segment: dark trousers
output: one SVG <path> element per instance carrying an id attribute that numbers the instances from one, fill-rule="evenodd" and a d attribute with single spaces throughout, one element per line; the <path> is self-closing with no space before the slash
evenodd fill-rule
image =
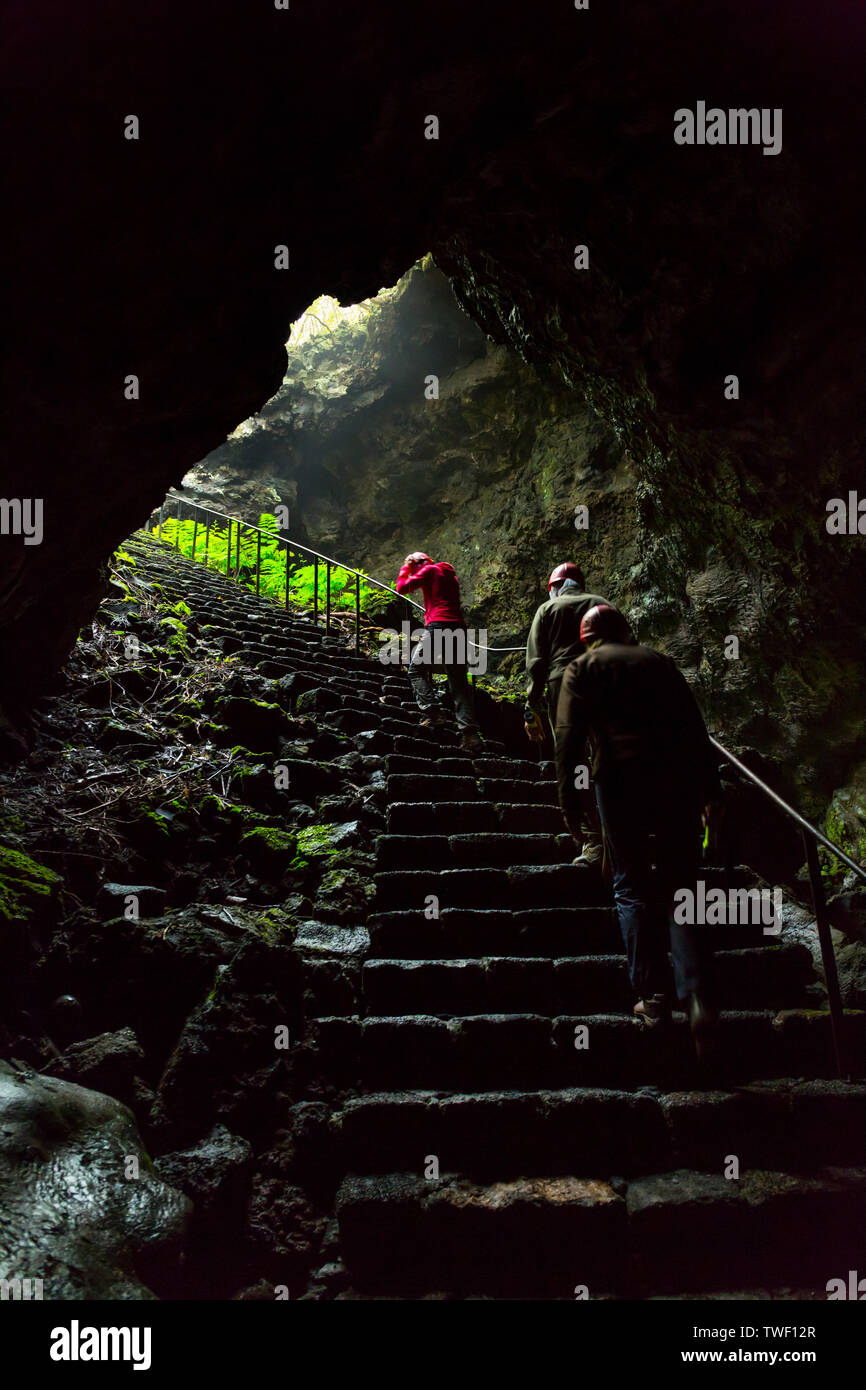
<path id="1" fill-rule="evenodd" d="M 692 993 L 710 994 L 713 988 L 711 958 L 706 941 L 706 927 L 680 924 L 673 920 L 673 897 L 678 888 L 689 888 L 694 892 L 700 864 L 700 804 L 687 788 L 679 796 L 666 791 L 663 770 L 656 777 L 626 764 L 603 775 L 603 785 L 596 783 L 596 797 L 612 870 L 615 903 L 626 954 L 631 985 L 642 999 L 658 993 L 670 997 L 670 971 L 666 954 L 670 945 L 676 994 L 682 1000 Z"/>
<path id="2" fill-rule="evenodd" d="M 432 673 L 433 669 L 443 670 L 447 676 L 448 686 L 454 702 L 457 725 L 460 730 L 466 732 L 478 731 L 479 726 L 475 711 L 474 695 L 468 682 L 466 664 L 467 653 L 465 641 L 465 629 L 458 629 L 454 624 L 433 622 L 427 625 L 428 640 L 417 643 L 412 652 L 408 673 L 419 708 L 426 713 L 437 709 L 437 703 Z M 437 630 L 445 635 L 440 641 L 440 651 L 436 650 L 435 634 Z"/>

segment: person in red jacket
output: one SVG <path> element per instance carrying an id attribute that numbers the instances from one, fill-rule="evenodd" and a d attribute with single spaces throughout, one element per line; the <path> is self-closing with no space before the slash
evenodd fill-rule
<path id="1" fill-rule="evenodd" d="M 414 552 L 406 557 L 396 581 L 396 591 L 402 595 L 420 587 L 424 604 L 425 634 L 412 651 L 408 673 L 422 715 L 421 726 L 436 726 L 447 722 L 437 704 L 431 669 L 444 669 L 454 702 L 457 723 L 462 735 L 461 745 L 466 751 L 475 752 L 481 747 L 473 694 L 467 679 L 467 632 L 460 602 L 459 583 L 453 566 L 446 562 L 435 562 L 424 552 Z"/>

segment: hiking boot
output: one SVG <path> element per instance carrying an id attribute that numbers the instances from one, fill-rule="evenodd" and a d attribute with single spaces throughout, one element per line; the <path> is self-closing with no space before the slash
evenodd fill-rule
<path id="1" fill-rule="evenodd" d="M 448 722 L 446 717 L 442 712 L 436 711 L 432 711 L 425 716 L 420 722 L 420 727 L 440 727 L 444 725 Z"/>
<path id="2" fill-rule="evenodd" d="M 670 1006 L 664 994 L 656 994 L 635 1004 L 633 1013 L 644 1028 L 651 1029 L 664 1026 L 670 1022 Z"/>
<path id="3" fill-rule="evenodd" d="M 718 1012 L 698 993 L 689 994 L 687 1002 L 689 1025 L 698 1061 L 704 1063 L 713 1061 L 717 1058 L 719 1021 Z"/>
<path id="4" fill-rule="evenodd" d="M 467 731 L 462 734 L 460 744 L 461 750 L 471 754 L 480 752 L 483 747 L 483 741 L 477 732 L 471 731 Z"/>

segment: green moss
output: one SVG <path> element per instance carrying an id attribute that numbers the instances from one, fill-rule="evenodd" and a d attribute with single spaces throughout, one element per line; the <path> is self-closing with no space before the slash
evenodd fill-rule
<path id="1" fill-rule="evenodd" d="M 296 842 L 294 835 L 272 827 L 260 825 L 248 831 L 241 837 L 240 848 L 253 865 L 268 873 L 280 874 L 290 867 L 295 856 Z"/>
<path id="2" fill-rule="evenodd" d="M 160 834 L 167 836 L 169 832 L 168 817 L 156 811 L 145 811 L 142 816 L 142 820 L 152 823 L 158 830 Z"/>
<path id="3" fill-rule="evenodd" d="M 0 845 L 0 918 L 9 921 L 30 919 L 37 900 L 50 898 L 61 881 L 59 876 L 50 869 L 16 850 Z"/>
<path id="4" fill-rule="evenodd" d="M 278 945 L 286 943 L 292 939 L 297 929 L 297 922 L 288 914 L 277 908 L 271 908 L 262 913 L 258 920 L 259 929 L 264 939 L 270 944 Z"/>
<path id="5" fill-rule="evenodd" d="M 26 823 L 22 817 L 14 813 L 5 806 L 0 805 L 0 833 L 13 835 L 19 833 L 25 829 Z"/>
<path id="6" fill-rule="evenodd" d="M 314 825 L 303 828 L 299 833 L 297 839 L 298 853 L 311 859 L 336 855 L 340 852 L 339 847 L 333 844 L 333 834 L 343 828 L 340 824 L 327 823 L 322 825 Z"/>

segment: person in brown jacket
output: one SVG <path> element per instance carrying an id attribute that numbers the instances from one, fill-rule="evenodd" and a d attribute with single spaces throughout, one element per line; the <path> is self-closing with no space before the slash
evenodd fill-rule
<path id="1" fill-rule="evenodd" d="M 584 815 L 587 792 L 576 785 L 575 768 L 583 763 L 590 743 L 595 794 L 613 875 L 614 897 L 632 985 L 638 997 L 633 1013 L 649 1028 L 667 1021 L 673 1003 L 666 949 L 670 943 L 676 994 L 685 1004 L 699 1057 L 711 1051 L 717 1021 L 711 960 L 702 927 L 677 922 L 673 909 L 675 892 L 690 883 L 694 889 L 699 868 L 702 818 L 715 813 L 720 793 L 717 763 L 700 711 L 685 678 L 670 658 L 636 642 L 624 616 L 607 604 L 589 608 L 581 622 L 581 636 L 588 650 L 564 672 L 556 717 L 556 759 L 560 805 L 572 834 Z"/>

